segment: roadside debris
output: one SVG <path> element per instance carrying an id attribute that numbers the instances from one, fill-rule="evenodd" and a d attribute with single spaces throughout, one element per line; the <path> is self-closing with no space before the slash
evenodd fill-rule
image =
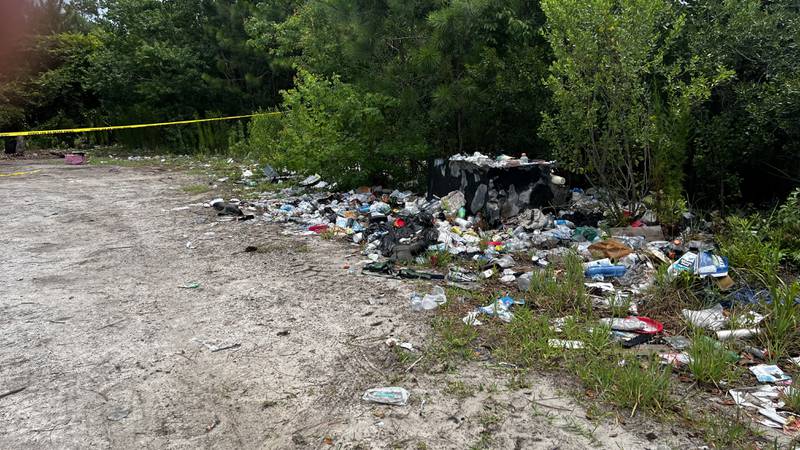
<path id="1" fill-rule="evenodd" d="M 412 311 L 431 311 L 451 301 L 458 308 L 463 297 L 447 298 L 445 287 L 474 291 L 493 290 L 490 304 L 469 303 L 459 310 L 465 325 L 480 326 L 485 322 L 514 322 L 514 309 L 540 300 L 530 297 L 547 282 L 564 280 L 565 262 L 574 261 L 575 281 L 600 317 L 580 326 L 594 333 L 599 323 L 615 344 L 638 356 L 650 356 L 686 375 L 698 354 L 691 347 L 706 340 L 725 352 L 724 360 L 749 367 L 760 383 L 790 383 L 792 379 L 777 367 L 759 363 L 769 361 L 768 350 L 751 346 L 765 327 L 764 317 L 740 307 L 772 302 L 770 291 L 753 289 L 737 275 L 715 245 L 709 224 L 693 230 L 686 224 L 677 236 L 675 224 L 661 226 L 654 212 L 639 205 L 622 205 L 629 227 L 609 227 L 611 221 L 600 200 L 607 194 L 595 189 L 569 189 L 552 162 L 502 156 L 493 158 L 477 153 L 434 161 L 426 195 L 378 186 L 365 186 L 339 193 L 319 176 L 297 177 L 283 189 L 270 189 L 250 201 L 215 199 L 205 204 L 219 215 L 216 222 L 257 216 L 261 221 L 284 224 L 284 234 L 339 240 L 357 249 L 343 267 L 350 274 L 418 280 L 439 280 L 429 293 L 415 292 L 408 299 Z M 682 314 L 675 318 L 679 328 L 648 301 L 650 289 L 672 281 L 696 285 L 705 290 L 702 302 L 677 304 Z M 770 409 L 752 399 L 768 392 L 760 387 L 729 391 L 738 405 L 753 404 L 765 423 L 784 426 L 796 419 L 777 407 Z M 410 394 L 401 387 L 370 388 L 362 397 L 365 401 L 404 406 Z M 286 179 L 269 166 L 242 170 L 242 177 L 252 181 L 263 172 L 262 182 L 282 183 Z M 589 346 L 588 342 L 560 336 L 565 339 L 547 339 L 547 344 L 554 349 L 575 350 Z M 550 321 L 552 332 L 565 333 L 575 322 L 561 318 Z M 411 344 L 390 336 L 385 342 L 389 348 L 417 351 Z M 240 346 L 236 344 L 214 346 L 199 341 L 213 352 Z M 687 323 L 693 330 L 692 339 L 670 333 L 685 333 Z M 705 309 L 680 309 L 689 304 Z M 254 245 L 244 251 L 259 251 Z M 421 355 L 406 371 L 422 359 Z"/>
<path id="2" fill-rule="evenodd" d="M 786 384 L 791 383 L 791 377 L 785 374 L 778 366 L 761 364 L 762 365 L 751 366 L 749 369 L 756 377 L 759 382 L 764 383 Z"/>
<path id="3" fill-rule="evenodd" d="M 728 323 L 728 319 L 723 313 L 723 308 L 719 303 L 713 307 L 704 310 L 694 311 L 686 309 L 682 311 L 684 317 L 688 322 L 697 327 L 707 329 L 713 331 L 717 331 L 723 328 Z"/>
<path id="4" fill-rule="evenodd" d="M 441 305 L 445 304 L 447 300 L 444 289 L 438 286 L 434 286 L 431 293 L 423 295 L 416 293 L 412 294 L 411 299 L 411 307 L 413 311 L 431 310 L 436 308 Z"/>
<path id="5" fill-rule="evenodd" d="M 479 308 L 475 311 L 469 313 L 462 319 L 466 324 L 478 325 L 482 324 L 476 320 L 479 314 L 484 314 L 490 316 L 496 317 L 505 322 L 511 322 L 513 315 L 510 311 L 511 305 L 524 305 L 524 300 L 516 300 L 506 295 L 496 300 L 490 304 Z"/>
<path id="6" fill-rule="evenodd" d="M 548 341 L 548 345 L 553 348 L 574 349 L 580 349 L 584 348 L 584 343 L 580 341 L 571 340 L 549 339 Z"/>
<path id="7" fill-rule="evenodd" d="M 87 162 L 87 158 L 86 153 L 82 152 L 71 152 L 64 155 L 64 160 L 67 165 L 82 165 Z"/>
<path id="8" fill-rule="evenodd" d="M 780 411 L 785 405 L 781 398 L 785 395 L 789 394 L 794 388 L 790 386 L 784 387 L 765 385 L 755 387 L 730 390 L 727 393 L 733 398 L 734 402 L 738 407 L 748 409 L 758 413 L 762 417 L 757 422 L 767 427 L 781 429 L 788 431 L 798 431 L 798 416 L 788 411 Z"/>
<path id="9" fill-rule="evenodd" d="M 126 407 L 120 406 L 114 406 L 107 416 L 107 419 L 113 421 L 120 421 L 128 417 L 131 413 L 131 409 Z"/>
<path id="10" fill-rule="evenodd" d="M 378 388 L 369 389 L 362 395 L 362 400 L 375 403 L 399 406 L 405 406 L 407 403 L 410 396 L 409 392 L 405 389 L 401 387 L 382 387 Z"/>

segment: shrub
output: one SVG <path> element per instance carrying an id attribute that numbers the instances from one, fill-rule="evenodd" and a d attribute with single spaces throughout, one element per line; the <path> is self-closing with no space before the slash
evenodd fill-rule
<path id="1" fill-rule="evenodd" d="M 386 95 L 363 91 L 353 85 L 342 82 L 337 76 L 326 78 L 301 70 L 297 76 L 295 88 L 283 92 L 285 112 L 278 124 L 268 119 L 256 119 L 251 127 L 252 143 L 262 145 L 267 160 L 278 167 L 305 173 L 319 173 L 325 180 L 337 182 L 344 189 L 366 184 L 403 181 L 415 177 L 414 163 L 425 157 L 427 148 L 419 131 L 400 117 L 399 100 Z"/>
<path id="2" fill-rule="evenodd" d="M 796 281 L 790 285 L 777 287 L 771 289 L 772 302 L 764 305 L 767 315 L 761 326 L 762 331 L 759 336 L 762 345 L 766 348 L 770 362 L 776 362 L 790 350 L 796 350 L 798 346 L 797 339 L 799 335 L 798 330 L 800 315 L 800 305 L 797 304 L 797 300 L 800 296 L 800 282 Z"/>
<path id="3" fill-rule="evenodd" d="M 748 277 L 759 280 L 765 284 L 770 284 L 776 278 L 782 256 L 780 249 L 775 245 L 767 241 L 769 230 L 768 222 L 758 216 L 742 217 L 731 216 L 726 219 L 724 231 L 717 237 L 722 255 L 727 256 L 732 267 L 743 270 Z"/>
<path id="4" fill-rule="evenodd" d="M 800 188 L 797 188 L 790 194 L 785 203 L 780 206 L 775 217 L 774 228 L 772 232 L 772 239 L 783 251 L 786 258 L 794 264 L 800 267 Z"/>

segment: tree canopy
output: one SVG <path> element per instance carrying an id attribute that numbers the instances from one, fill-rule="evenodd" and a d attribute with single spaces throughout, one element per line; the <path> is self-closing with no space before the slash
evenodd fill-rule
<path id="1" fill-rule="evenodd" d="M 323 0 L 8 0 L 0 9 L 0 130 L 106 125 L 244 114 L 265 110 L 283 110 L 282 119 L 254 119 L 246 130 L 214 141 L 217 147 L 229 144 L 291 170 L 327 172 L 343 184 L 402 182 L 421 178 L 428 159 L 475 151 L 557 159 L 572 175 L 633 204 L 649 201 L 671 203 L 683 199 L 714 206 L 766 200 L 800 183 L 800 6 L 795 0 L 582 0 Z M 163 146 L 182 151 L 203 144 L 202 131 L 163 129 L 152 136 Z"/>

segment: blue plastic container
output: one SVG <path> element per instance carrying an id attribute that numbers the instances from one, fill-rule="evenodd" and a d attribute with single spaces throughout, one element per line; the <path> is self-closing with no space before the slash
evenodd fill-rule
<path id="1" fill-rule="evenodd" d="M 622 265 L 609 265 L 607 266 L 600 266 L 588 267 L 585 271 L 585 275 L 588 277 L 592 277 L 597 275 L 601 275 L 605 277 L 619 277 L 623 276 L 626 272 L 626 267 Z"/>

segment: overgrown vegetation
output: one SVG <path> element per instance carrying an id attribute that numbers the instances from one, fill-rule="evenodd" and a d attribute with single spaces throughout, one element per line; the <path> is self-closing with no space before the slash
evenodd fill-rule
<path id="1" fill-rule="evenodd" d="M 616 221 L 633 221 L 646 205 L 657 212 L 664 225 L 677 226 L 687 205 L 736 206 L 745 201 L 771 201 L 796 187 L 800 170 L 799 12 L 793 0 L 703 0 L 691 2 L 628 0 L 551 1 L 485 0 L 378 2 L 283 0 L 243 0 L 230 3 L 212 0 L 14 0 L 0 21 L 4 44 L 0 50 L 0 130 L 154 122 L 278 110 L 284 114 L 249 121 L 37 138 L 30 144 L 80 146 L 117 143 L 177 151 L 230 152 L 272 163 L 277 168 L 320 173 L 346 187 L 364 183 L 397 184 L 422 178 L 429 158 L 476 151 L 561 159 L 564 166 L 599 186 Z M 767 239 L 782 249 L 785 260 L 800 261 L 797 196 L 771 218 L 774 232 Z"/>

